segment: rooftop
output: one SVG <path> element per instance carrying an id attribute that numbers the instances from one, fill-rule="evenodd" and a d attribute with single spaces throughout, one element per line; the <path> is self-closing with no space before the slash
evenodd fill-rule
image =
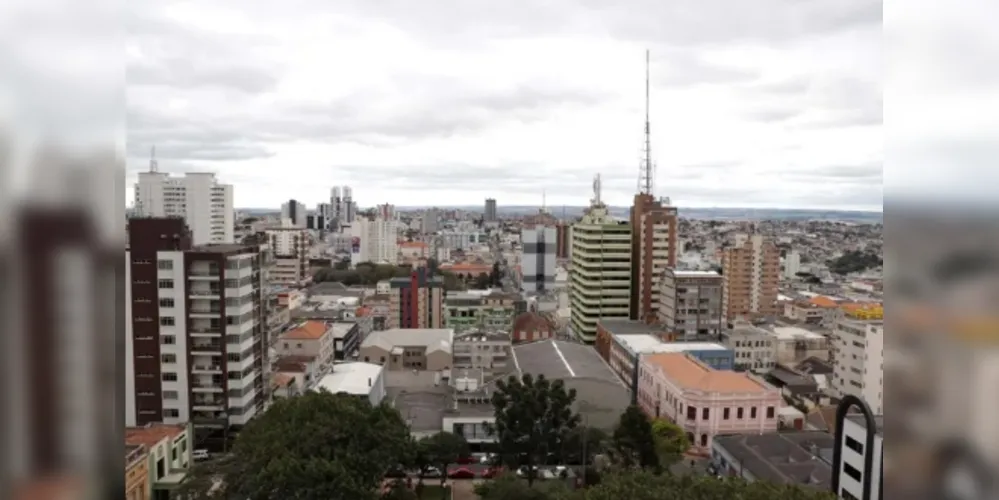
<path id="1" fill-rule="evenodd" d="M 862 414 L 849 414 L 845 417 L 860 426 L 866 428 L 866 420 Z M 884 419 L 883 415 L 876 415 L 874 417 L 876 425 L 876 434 L 883 437 L 883 429 Z"/>
<path id="2" fill-rule="evenodd" d="M 663 333 L 662 329 L 645 323 L 640 321 L 621 319 L 601 319 L 598 324 L 609 332 L 615 335 L 631 335 L 652 334 Z"/>
<path id="3" fill-rule="evenodd" d="M 368 395 L 376 379 L 382 373 L 383 367 L 376 364 L 361 362 L 335 363 L 332 373 L 326 375 L 316 384 L 315 389 L 324 389 L 334 394 L 342 392 L 353 395 Z"/>
<path id="4" fill-rule="evenodd" d="M 735 467 L 741 467 L 757 479 L 781 484 L 809 485 L 819 489 L 827 489 L 831 487 L 831 458 L 835 440 L 831 434 L 821 431 L 803 431 L 752 435 L 737 435 L 719 436 L 714 439 L 714 446 L 722 449 L 739 462 Z"/>
<path id="5" fill-rule="evenodd" d="M 142 427 L 128 427 L 125 431 L 125 443 L 128 445 L 141 445 L 149 449 L 166 439 L 175 439 L 186 432 L 187 428 L 183 425 L 170 425 L 158 423 L 152 423 Z"/>
<path id="6" fill-rule="evenodd" d="M 254 253 L 258 252 L 256 246 L 249 245 L 235 244 L 218 243 L 216 244 L 208 244 L 198 245 L 191 248 L 191 252 L 198 253 L 212 253 L 227 254 Z"/>
<path id="7" fill-rule="evenodd" d="M 451 351 L 454 335 L 453 329 L 404 329 L 396 328 L 382 331 L 372 331 L 363 341 L 360 348 L 375 347 L 388 351 L 397 346 L 405 346 L 414 347 L 419 346 L 426 347 L 428 351 L 439 350 Z"/>
<path id="8" fill-rule="evenodd" d="M 743 373 L 739 373 L 723 370 L 715 370 L 683 353 L 661 353 L 646 356 L 644 360 L 651 366 L 658 368 L 665 376 L 683 389 L 709 392 L 730 393 L 763 392 L 771 388 Z"/>
<path id="9" fill-rule="evenodd" d="M 714 271 L 683 270 L 676 270 L 672 272 L 676 277 L 681 278 L 705 278 L 716 277 L 721 278 L 721 275 Z"/>
<path id="10" fill-rule="evenodd" d="M 825 339 L 826 337 L 822 335 L 803 328 L 791 326 L 777 326 L 772 329 L 773 335 L 775 337 L 779 340 L 816 340 Z"/>
<path id="11" fill-rule="evenodd" d="M 513 349 L 515 365 L 522 374 L 542 375 L 550 379 L 583 378 L 591 378 L 620 383 L 618 378 L 594 349 L 584 344 L 549 339 L 541 341 L 517 345 Z"/>
<path id="12" fill-rule="evenodd" d="M 675 353 L 683 352 L 716 350 L 720 351 L 729 350 L 726 346 L 718 343 L 706 342 L 664 342 L 656 336 L 647 334 L 639 334 L 635 335 L 617 335 L 616 337 L 625 348 L 636 354 Z"/>
<path id="13" fill-rule="evenodd" d="M 286 332 L 281 336 L 286 340 L 318 340 L 322 338 L 329 329 L 325 322 L 316 320 L 309 320 Z"/>

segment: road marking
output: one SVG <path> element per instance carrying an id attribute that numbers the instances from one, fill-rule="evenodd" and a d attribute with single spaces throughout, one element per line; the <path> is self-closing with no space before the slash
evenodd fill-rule
<path id="1" fill-rule="evenodd" d="M 563 363 L 566 368 L 569 372 L 571 377 L 575 377 L 576 375 L 574 371 L 566 359 L 556 343 L 556 341 L 552 340 L 551 343 L 556 353 Z"/>

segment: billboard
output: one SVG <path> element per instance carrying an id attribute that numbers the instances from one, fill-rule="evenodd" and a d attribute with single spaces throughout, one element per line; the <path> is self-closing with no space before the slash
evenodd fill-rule
<path id="1" fill-rule="evenodd" d="M 354 254 L 358 254 L 360 251 L 360 237 L 356 236 L 354 236 L 351 240 L 351 253 Z"/>

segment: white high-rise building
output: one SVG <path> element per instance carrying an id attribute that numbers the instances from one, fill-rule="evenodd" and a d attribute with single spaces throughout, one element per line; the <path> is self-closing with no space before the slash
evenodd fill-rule
<path id="1" fill-rule="evenodd" d="M 438 231 L 438 225 L 440 217 L 439 211 L 435 208 L 430 208 L 425 211 L 422 218 L 421 232 L 426 235 L 433 234 Z"/>
<path id="2" fill-rule="evenodd" d="M 140 172 L 135 187 L 135 214 L 142 217 L 183 217 L 192 234 L 194 245 L 213 243 L 234 243 L 235 217 L 233 201 L 233 185 L 219 184 L 214 173 L 188 173 L 181 177 L 171 177 L 168 173 L 156 172 Z"/>
<path id="3" fill-rule="evenodd" d="M 356 219 L 356 206 L 353 201 L 352 192 L 352 188 L 348 186 L 335 186 L 331 189 L 330 204 L 332 207 L 332 217 L 338 230 L 341 226 L 349 225 Z"/>
<path id="4" fill-rule="evenodd" d="M 343 186 L 342 191 L 343 195 L 342 200 L 343 207 L 342 212 L 344 216 L 343 222 L 347 224 L 352 224 L 356 218 L 356 205 L 353 200 L 352 192 L 352 188 L 348 186 Z"/>
<path id="5" fill-rule="evenodd" d="M 800 255 L 796 250 L 792 250 L 786 253 L 784 260 L 784 278 L 787 280 L 791 280 L 795 278 L 797 273 L 801 271 L 801 266 Z"/>
<path id="6" fill-rule="evenodd" d="M 882 319 L 868 319 L 851 311 L 838 321 L 833 333 L 834 345 L 834 371 L 830 389 L 840 397 L 850 394 L 864 399 L 875 414 L 883 414 L 884 369 L 884 327 Z"/>
<path id="7" fill-rule="evenodd" d="M 538 293 L 553 290 L 555 286 L 556 268 L 556 253 L 557 231 L 555 227 L 536 226 L 532 228 L 524 228 L 521 233 L 522 253 L 521 265 L 522 273 L 521 287 L 523 292 L 534 292 Z"/>
<path id="8" fill-rule="evenodd" d="M 307 225 L 307 210 L 306 205 L 293 199 L 292 199 L 282 205 L 282 221 L 288 221 L 291 227 L 305 228 Z"/>
<path id="9" fill-rule="evenodd" d="M 351 262 L 355 265 L 362 262 L 369 262 L 394 264 L 398 263 L 399 246 L 398 241 L 399 222 L 392 220 L 362 218 L 354 222 L 351 226 L 352 243 Z"/>

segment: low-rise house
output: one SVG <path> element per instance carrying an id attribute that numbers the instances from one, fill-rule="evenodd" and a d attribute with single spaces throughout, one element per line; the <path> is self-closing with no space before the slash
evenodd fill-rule
<path id="1" fill-rule="evenodd" d="M 125 449 L 125 498 L 128 500 L 150 500 L 151 496 L 151 483 L 149 475 L 149 460 L 146 445 L 138 444 L 126 444 Z"/>
<path id="2" fill-rule="evenodd" d="M 535 312 L 522 312 L 513 320 L 511 336 L 514 343 L 519 343 L 530 342 L 555 338 L 557 331 L 556 326 L 546 317 Z"/>
<path id="3" fill-rule="evenodd" d="M 487 374 L 506 371 L 510 360 L 512 344 L 509 334 L 493 332 L 468 332 L 461 334 L 456 334 L 454 338 L 453 351 L 453 369 L 478 369 Z"/>
<path id="4" fill-rule="evenodd" d="M 150 498 L 154 500 L 168 500 L 171 496 L 171 492 L 177 488 L 185 478 L 192 463 L 193 439 L 194 434 L 190 425 L 173 425 L 152 423 L 142 427 L 129 427 L 125 429 L 125 446 L 136 445 L 144 447 L 147 455 Z"/>
<path id="5" fill-rule="evenodd" d="M 336 363 L 332 372 L 321 378 L 313 390 L 325 390 L 334 394 L 343 393 L 368 400 L 373 406 L 381 403 L 386 394 L 384 375 L 384 367 L 378 364 L 361 362 Z"/>
<path id="6" fill-rule="evenodd" d="M 275 345 L 279 356 L 301 356 L 315 359 L 320 371 L 328 369 L 335 360 L 335 324 L 316 320 L 308 320 L 282 334 L 281 340 Z"/>
<path id="7" fill-rule="evenodd" d="M 394 329 L 372 332 L 361 344 L 358 357 L 360 361 L 375 363 L 385 366 L 387 370 L 417 370 L 436 371 L 448 369 L 453 366 L 453 350 L 454 332 L 450 329 Z"/>
<path id="8" fill-rule="evenodd" d="M 702 452 L 710 450 L 712 441 L 716 436 L 728 434 L 760 434 L 777 431 L 778 425 L 778 411 L 783 404 L 781 391 L 753 374 L 713 369 L 689 354 L 675 353 L 645 355 L 640 360 L 637 404 L 652 418 L 667 418 L 682 428 L 695 449 Z"/>

